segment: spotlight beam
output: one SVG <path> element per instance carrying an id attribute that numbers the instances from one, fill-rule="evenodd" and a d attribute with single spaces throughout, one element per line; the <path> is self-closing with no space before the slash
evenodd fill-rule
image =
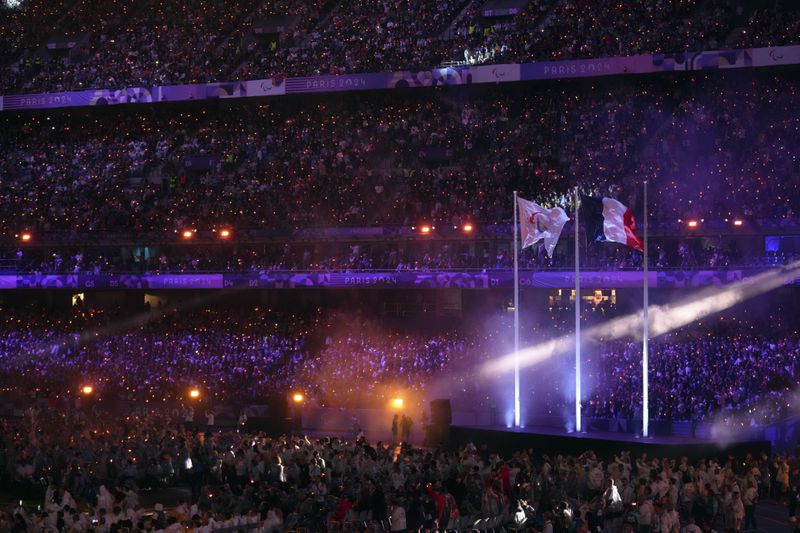
<path id="1" fill-rule="evenodd" d="M 677 329 L 699 319 L 725 310 L 747 300 L 776 289 L 800 277 L 800 261 L 795 261 L 781 268 L 761 273 L 725 287 L 710 288 L 671 304 L 648 306 L 651 339 Z M 584 331 L 584 339 L 599 340 L 613 340 L 625 337 L 641 340 L 643 312 L 636 312 L 607 322 Z M 574 337 L 570 333 L 521 350 L 517 355 L 520 366 L 532 366 L 557 355 L 574 351 Z M 508 372 L 514 369 L 515 354 L 511 353 L 483 365 L 482 372 L 496 375 Z"/>

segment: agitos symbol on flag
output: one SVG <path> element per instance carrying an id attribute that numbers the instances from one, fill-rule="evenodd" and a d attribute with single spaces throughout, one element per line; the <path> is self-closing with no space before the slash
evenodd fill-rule
<path id="1" fill-rule="evenodd" d="M 551 258 L 557 244 L 564 225 L 569 219 L 564 210 L 559 207 L 545 208 L 531 201 L 517 197 L 520 214 L 520 223 L 522 243 L 522 248 L 530 246 L 540 240 L 544 240 L 545 248 Z"/>

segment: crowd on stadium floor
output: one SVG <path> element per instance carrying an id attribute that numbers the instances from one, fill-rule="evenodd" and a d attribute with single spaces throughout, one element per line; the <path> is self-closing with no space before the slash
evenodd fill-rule
<path id="1" fill-rule="evenodd" d="M 625 450 L 612 457 L 600 457 L 590 450 L 578 456 L 542 454 L 534 449 L 520 450 L 505 458 L 485 447 L 467 444 L 453 450 L 415 448 L 406 443 L 368 443 L 361 434 L 354 442 L 337 438 L 271 437 L 242 431 L 198 430 L 162 414 L 113 420 L 74 409 L 60 410 L 29 408 L 20 419 L 2 421 L 0 477 L 18 491 L 47 487 L 36 511 L 28 504 L 0 510 L 0 529 L 12 531 L 211 531 L 215 530 L 300 531 L 405 531 L 468 530 L 477 521 L 543 533 L 577 531 L 689 533 L 717 531 L 736 532 L 757 528 L 755 508 L 763 497 L 797 502 L 800 473 L 796 459 L 780 455 L 727 456 L 689 461 L 687 457 L 633 457 Z M 146 509 L 141 506 L 141 491 L 188 482 L 193 495 L 166 509 L 160 502 Z M 796 502 L 789 507 L 790 517 L 796 512 Z"/>

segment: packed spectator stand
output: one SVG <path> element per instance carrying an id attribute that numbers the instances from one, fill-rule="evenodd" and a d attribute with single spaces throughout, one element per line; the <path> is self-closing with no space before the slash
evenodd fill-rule
<path id="1" fill-rule="evenodd" d="M 99 8 L 85 1 L 26 0 L 14 8 L 6 6 L 0 13 L 4 68 L 3 94 L 89 89 L 133 87 L 161 84 L 428 68 L 442 64 L 507 63 L 723 48 L 793 44 L 797 34 L 797 8 L 792 2 L 771 2 L 768 7 L 756 2 L 707 1 L 653 2 L 638 0 L 601 7 L 584 1 L 535 0 L 517 3 L 516 13 L 486 13 L 486 3 L 474 0 L 435 3 L 413 0 L 402 2 L 337 2 L 309 0 L 293 3 L 270 0 L 232 5 L 220 2 L 145 2 L 132 5 L 109 1 Z"/>
<path id="2" fill-rule="evenodd" d="M 638 210 L 642 180 L 651 180 L 650 215 L 654 222 L 678 227 L 689 218 L 720 221 L 738 218 L 771 227 L 797 226 L 797 181 L 778 178 L 797 173 L 796 141 L 798 93 L 793 72 L 764 72 L 644 80 L 577 83 L 524 94 L 523 89 L 495 89 L 478 95 L 373 95 L 330 102 L 301 101 L 291 105 L 251 104 L 218 110 L 203 107 L 169 110 L 109 110 L 99 113 L 75 111 L 3 117 L 0 199 L 0 216 L 8 240 L 20 232 L 60 232 L 59 243 L 69 239 L 69 232 L 154 232 L 163 236 L 187 229 L 209 230 L 227 226 L 240 234 L 249 230 L 338 226 L 412 226 L 426 223 L 445 227 L 473 223 L 480 229 L 511 220 L 511 190 L 546 204 L 570 206 L 572 185 L 596 194 L 618 196 Z"/>
<path id="3" fill-rule="evenodd" d="M 180 306 L 152 309 L 137 313 L 78 304 L 70 311 L 42 313 L 42 309 L 4 309 L 1 361 L 4 401 L 19 407 L 32 398 L 67 406 L 80 396 L 80 388 L 88 382 L 106 400 L 170 405 L 187 401 L 187 390 L 200 386 L 213 403 L 226 403 L 234 394 L 242 402 L 304 390 L 312 401 L 323 406 L 380 407 L 399 390 L 422 399 L 429 388 L 444 389 L 456 400 L 471 398 L 471 409 L 495 407 L 504 400 L 482 373 L 482 363 L 505 354 L 509 323 L 502 319 L 491 329 L 465 326 L 426 331 L 419 321 L 384 325 L 362 313 L 317 309 L 284 313 L 261 307 L 184 309 Z M 780 419 L 793 411 L 794 385 L 798 378 L 798 345 L 791 324 L 775 330 L 776 313 L 769 314 L 773 330 L 769 336 L 716 327 L 714 339 L 703 336 L 708 326 L 700 323 L 651 342 L 651 407 L 655 420 L 711 420 L 743 415 L 749 425 L 763 425 Z M 587 347 L 586 382 L 596 384 L 585 408 L 586 417 L 635 419 L 640 407 L 640 345 L 619 341 Z M 569 405 L 571 389 L 559 387 L 569 359 L 559 358 L 536 372 L 550 372 L 553 383 L 531 378 L 530 396 L 533 412 L 559 414 Z M 555 309 L 522 338 L 526 344 L 573 327 L 568 314 Z M 614 307 L 584 304 L 584 318 L 588 324 L 619 312 Z"/>
<path id="4" fill-rule="evenodd" d="M 508 271 L 513 262 L 509 246 L 513 193 L 572 212 L 572 191 L 617 197 L 641 213 L 643 180 L 650 182 L 650 269 L 764 270 L 795 260 L 800 249 L 766 247 L 766 236 L 794 238 L 800 231 L 798 71 L 786 68 L 448 89 L 319 97 L 0 113 L 0 275 L 102 273 Z M 755 527 L 755 509 L 764 497 L 786 505 L 795 520 L 800 468 L 794 456 L 632 458 L 629 453 L 544 456 L 533 448 L 505 457 L 471 444 L 434 450 L 354 432 L 342 438 L 264 435 L 244 424 L 247 404 L 301 390 L 310 409 L 381 408 L 400 391 L 421 404 L 432 394 L 452 398 L 454 405 L 495 412 L 509 394 L 484 375 L 482 364 L 510 352 L 510 304 L 477 310 L 465 303 L 458 321 L 419 313 L 378 314 L 364 296 L 279 298 L 265 290 L 259 305 L 196 295 L 169 302 L 174 293 L 157 293 L 154 306 L 111 305 L 66 295 L 44 289 L 42 298 L 0 292 L 0 501 L 23 499 L 0 509 L 0 531 L 459 531 L 513 529 L 519 531 L 739 531 Z M 0 4 L 0 91 L 3 95 L 404 70 L 797 44 L 800 16 L 795 3 L 716 0 L 593 2 L 581 0 L 530 0 L 493 13 L 494 3 L 474 0 L 188 2 L 159 1 L 24 0 Z M 750 302 L 650 341 L 650 418 L 759 429 L 796 414 L 800 347 L 790 286 L 766 304 Z M 587 419 L 632 420 L 641 418 L 641 343 L 626 339 L 585 345 L 583 414 Z M 564 417 L 572 408 L 571 359 L 558 357 L 523 373 L 529 415 Z M 574 331 L 573 302 L 532 290 L 523 345 Z M 585 247 L 585 270 L 640 270 L 642 254 L 619 246 Z M 573 253 L 564 244 L 552 259 L 540 248 L 522 251 L 522 270 L 573 269 Z M 579 304 L 588 326 L 630 311 L 630 296 Z M 218 421 L 242 409 L 238 425 Z M 411 440 L 421 443 L 424 420 Z M 174 501 L 154 504 L 152 493 Z M 188 487 L 192 497 L 173 498 Z"/>

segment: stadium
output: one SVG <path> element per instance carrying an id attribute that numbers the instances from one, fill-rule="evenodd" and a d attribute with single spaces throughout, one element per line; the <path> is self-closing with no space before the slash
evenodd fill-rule
<path id="1" fill-rule="evenodd" d="M 787 532 L 800 530 L 800 297 L 800 5 L 787 1 L 645 0 L 611 3 L 576 0 L 326 0 L 180 1 L 0 0 L 0 532 L 473 532 Z"/>

